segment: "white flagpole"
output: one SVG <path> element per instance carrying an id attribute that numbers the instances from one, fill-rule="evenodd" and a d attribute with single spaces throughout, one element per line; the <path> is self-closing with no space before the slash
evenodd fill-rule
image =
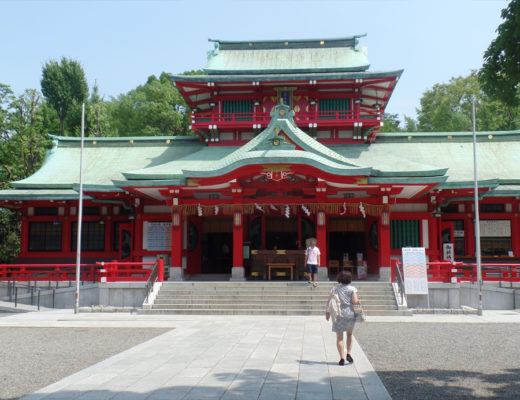
<path id="1" fill-rule="evenodd" d="M 82 106 L 81 129 L 80 163 L 79 184 L 79 201 L 78 214 L 77 231 L 77 235 L 76 268 L 76 280 L 75 303 L 75 313 L 79 313 L 79 298 L 80 276 L 81 254 L 81 237 L 82 225 L 83 203 L 83 189 L 82 168 L 83 160 L 84 138 L 84 121 L 85 105 L 83 102 Z"/>
<path id="2" fill-rule="evenodd" d="M 475 219 L 475 246 L 477 270 L 477 277 L 479 294 L 478 307 L 478 315 L 482 315 L 483 311 L 482 298 L 482 277 L 481 260 L 480 237 L 479 207 L 478 200 L 478 191 L 477 168 L 476 138 L 476 131 L 475 108 L 475 100 L 473 97 L 472 104 L 473 134 L 473 145 L 474 167 L 474 197 Z"/>

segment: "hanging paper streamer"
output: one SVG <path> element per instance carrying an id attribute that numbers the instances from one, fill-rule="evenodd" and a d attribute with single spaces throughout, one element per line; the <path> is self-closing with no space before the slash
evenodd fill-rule
<path id="1" fill-rule="evenodd" d="M 290 207 L 291 206 L 287 205 L 285 207 L 285 214 L 286 218 L 290 218 Z"/>
<path id="2" fill-rule="evenodd" d="M 276 208 L 271 202 L 270 207 L 271 209 L 277 211 L 279 211 L 278 208 Z"/>
<path id="3" fill-rule="evenodd" d="M 365 209 L 363 205 L 364 204 L 360 202 L 359 205 L 359 209 L 361 213 L 363 216 L 363 218 L 366 218 L 366 213 Z"/>
<path id="4" fill-rule="evenodd" d="M 202 216 L 203 214 L 203 210 L 200 204 L 198 204 L 197 209 L 198 216 Z"/>
<path id="5" fill-rule="evenodd" d="M 265 213 L 264 209 L 259 205 L 257 203 L 253 204 L 255 205 L 255 208 L 263 213 Z"/>
<path id="6" fill-rule="evenodd" d="M 215 215 L 218 215 L 219 211 L 219 207 L 217 204 L 215 207 Z"/>
<path id="7" fill-rule="evenodd" d="M 304 213 L 308 216 L 312 215 L 311 214 L 310 210 L 304 205 L 301 206 L 301 207 Z"/>
<path id="8" fill-rule="evenodd" d="M 339 214 L 342 215 L 346 214 L 347 210 L 346 205 L 346 203 L 343 203 L 343 211 Z"/>

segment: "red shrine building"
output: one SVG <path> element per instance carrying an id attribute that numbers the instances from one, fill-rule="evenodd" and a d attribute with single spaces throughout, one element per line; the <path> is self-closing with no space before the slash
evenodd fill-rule
<path id="1" fill-rule="evenodd" d="M 171 78 L 191 109 L 191 128 L 196 135 L 187 137 L 86 138 L 84 153 L 84 210 L 82 234 L 83 259 L 87 261 L 116 260 L 148 261 L 164 257 L 171 280 L 201 274 L 224 274 L 233 280 L 271 278 L 270 264 L 287 264 L 287 270 L 277 270 L 276 276 L 286 279 L 303 279 L 304 250 L 309 238 L 316 238 L 321 252 L 320 278 L 325 279 L 340 265 L 349 266 L 366 263 L 369 274 L 388 279 L 391 258 L 399 257 L 402 246 L 424 247 L 429 260 L 440 260 L 449 256 L 442 251 L 450 242 L 456 259 L 473 258 L 475 254 L 473 192 L 472 132 L 382 133 L 383 113 L 403 71 L 370 71 L 366 48 L 359 44 L 362 35 L 337 39 L 254 41 L 214 41 L 203 75 L 176 75 Z M 19 263 L 72 262 L 75 256 L 78 209 L 80 138 L 53 136 L 53 145 L 42 167 L 34 175 L 12 184 L 12 189 L 0 191 L 0 206 L 18 211 L 23 222 Z M 477 133 L 482 255 L 496 261 L 520 257 L 520 167 L 520 131 Z"/>

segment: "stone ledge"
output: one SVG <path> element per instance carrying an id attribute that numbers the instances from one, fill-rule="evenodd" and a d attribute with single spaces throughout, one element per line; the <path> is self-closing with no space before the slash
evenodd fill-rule
<path id="1" fill-rule="evenodd" d="M 478 310 L 468 307 L 463 307 L 465 308 L 457 309 L 411 309 L 412 313 L 415 314 L 470 314 L 477 314 Z"/>
<path id="2" fill-rule="evenodd" d="M 137 312 L 138 309 L 135 307 L 117 307 L 111 306 L 95 305 L 97 306 L 81 307 L 79 308 L 79 312 L 82 313 L 94 313 L 94 312 L 98 313 L 102 312 L 111 313 L 120 312 L 133 313 Z"/>

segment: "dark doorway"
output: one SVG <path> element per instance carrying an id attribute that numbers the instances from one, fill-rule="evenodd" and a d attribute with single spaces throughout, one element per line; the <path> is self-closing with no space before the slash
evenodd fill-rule
<path id="1" fill-rule="evenodd" d="M 281 249 L 288 250 L 294 250 L 299 248 L 298 233 L 298 218 L 294 217 L 289 219 L 283 217 L 279 218 L 266 218 L 266 249 L 271 250 L 277 250 Z"/>
<path id="2" fill-rule="evenodd" d="M 231 272 L 233 257 L 233 243 L 232 222 L 231 218 L 205 218 L 202 223 L 202 259 L 201 272 L 204 274 L 230 274 Z"/>
<path id="3" fill-rule="evenodd" d="M 357 253 L 363 253 L 363 259 L 366 259 L 366 243 L 365 222 L 363 219 L 353 218 L 331 218 L 329 222 L 329 259 L 342 261 L 347 253 L 348 255 L 348 259 L 355 263 Z"/>

